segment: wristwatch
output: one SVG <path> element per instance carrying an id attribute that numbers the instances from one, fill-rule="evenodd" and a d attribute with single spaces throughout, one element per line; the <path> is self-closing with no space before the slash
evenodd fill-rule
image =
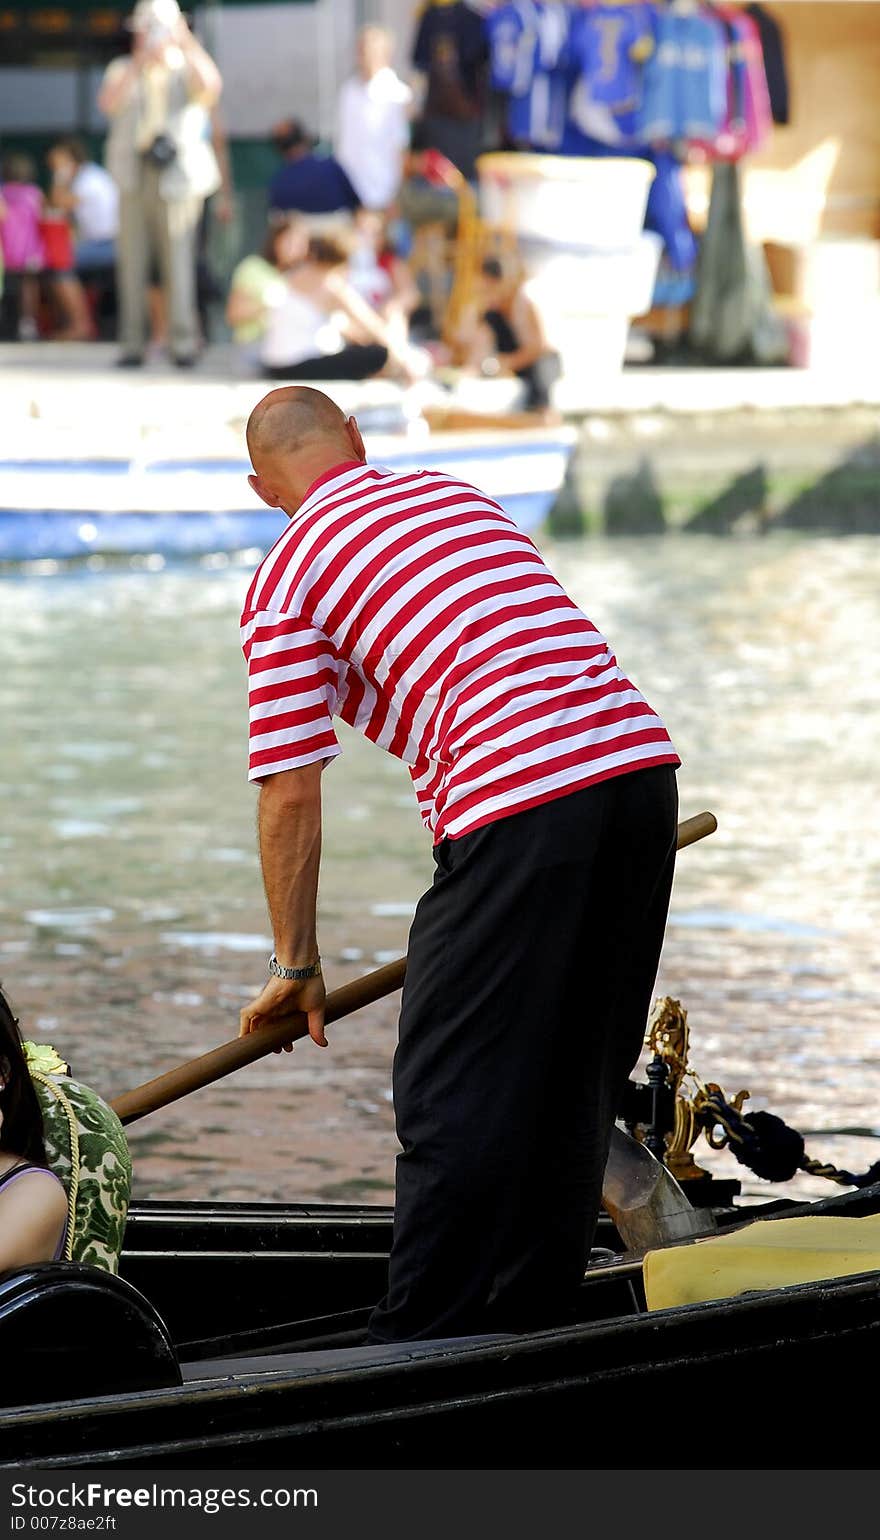
<path id="1" fill-rule="evenodd" d="M 278 963 L 276 955 L 273 951 L 268 966 L 270 974 L 286 980 L 304 980 L 313 978 L 321 975 L 321 962 L 320 957 L 312 964 L 304 967 L 290 968 L 284 967 Z"/>

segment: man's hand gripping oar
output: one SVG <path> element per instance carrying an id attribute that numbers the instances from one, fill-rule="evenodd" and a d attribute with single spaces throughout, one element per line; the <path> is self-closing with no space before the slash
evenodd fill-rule
<path id="1" fill-rule="evenodd" d="M 330 1024 L 400 989 L 407 969 L 404 957 L 331 992 L 322 1003 L 300 995 L 303 1008 L 217 1047 L 116 1098 L 110 1105 L 126 1125 L 269 1054 L 292 1046 L 293 1042 L 309 1035 L 309 1016 L 323 1005 L 323 1023 Z M 629 1250 L 639 1250 L 706 1231 L 706 1221 L 691 1206 L 673 1176 L 641 1145 L 615 1128 L 603 1190 L 603 1200 Z M 703 812 L 679 823 L 677 845 L 680 850 L 714 832 L 718 823 L 711 813 Z"/>

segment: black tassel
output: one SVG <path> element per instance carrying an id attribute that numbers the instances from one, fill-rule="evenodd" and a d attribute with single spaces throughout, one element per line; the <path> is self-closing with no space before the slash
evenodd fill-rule
<path id="1" fill-rule="evenodd" d="M 701 1119 L 708 1127 L 720 1122 L 727 1135 L 729 1148 L 737 1160 L 765 1180 L 778 1183 L 789 1181 L 802 1166 L 805 1150 L 803 1137 L 777 1116 L 763 1111 L 752 1112 L 747 1120 L 723 1099 L 722 1095 L 715 1093 L 706 1098 L 701 1108 Z"/>
<path id="2" fill-rule="evenodd" d="M 781 1183 L 790 1180 L 801 1167 L 805 1151 L 804 1139 L 798 1131 L 790 1127 L 780 1117 L 765 1111 L 755 1111 L 742 1121 L 744 1136 L 741 1143 L 732 1137 L 729 1145 L 736 1158 L 751 1169 L 757 1176 L 770 1182 Z"/>

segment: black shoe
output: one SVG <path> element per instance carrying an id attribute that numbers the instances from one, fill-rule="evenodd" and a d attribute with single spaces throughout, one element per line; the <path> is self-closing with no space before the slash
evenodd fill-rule
<path id="1" fill-rule="evenodd" d="M 192 368 L 197 364 L 198 360 L 197 355 L 180 355 L 173 358 L 174 365 L 178 368 Z"/>
<path id="2" fill-rule="evenodd" d="M 144 360 L 142 355 L 132 354 L 123 354 L 116 361 L 116 368 L 129 369 L 143 367 Z"/>

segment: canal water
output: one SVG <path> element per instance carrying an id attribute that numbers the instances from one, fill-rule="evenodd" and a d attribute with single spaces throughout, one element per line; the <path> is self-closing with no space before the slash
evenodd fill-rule
<path id="1" fill-rule="evenodd" d="M 622 663 L 667 721 L 681 756 L 682 817 L 708 807 L 719 818 L 718 834 L 680 855 L 658 992 L 680 999 L 689 1011 L 694 1071 L 807 1131 L 810 1153 L 859 1171 L 880 1156 L 880 1078 L 876 939 L 880 925 L 880 824 L 876 804 L 880 738 L 880 542 L 774 535 L 759 540 L 668 537 L 542 544 L 553 569 L 614 644 Z M 255 557 L 184 565 L 25 570 L 0 577 L 0 783 L 0 973 L 29 1037 L 56 1045 L 78 1076 L 109 1097 L 235 1035 L 238 1009 L 262 983 L 270 942 L 255 846 L 255 794 L 245 781 L 245 677 L 236 621 Z M 329 1051 L 301 1044 L 292 1055 L 273 1056 L 131 1128 L 137 1196 L 385 1201 L 392 1193 L 395 1142 L 389 1085 L 395 1026 L 395 1001 L 386 1001 L 331 1029 Z M 431 873 L 430 850 L 403 767 L 341 727 L 344 753 L 328 772 L 319 934 L 330 988 L 404 952 L 411 912 Z M 771 1190 L 701 1143 L 697 1158 L 720 1174 L 744 1176 L 744 1191 L 812 1196 L 833 1190 L 814 1177 Z M 582 1002 L 586 1026 L 591 1005 L 588 973 Z"/>

